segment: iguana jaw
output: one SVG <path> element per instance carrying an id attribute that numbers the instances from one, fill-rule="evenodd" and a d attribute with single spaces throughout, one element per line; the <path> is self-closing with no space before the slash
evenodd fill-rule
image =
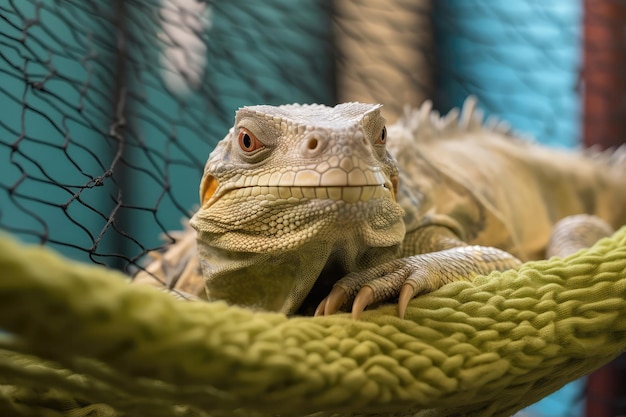
<path id="1" fill-rule="evenodd" d="M 386 191 L 388 197 L 353 203 L 330 200 L 311 200 L 298 204 L 290 204 L 278 199 L 273 202 L 250 200 L 252 211 L 244 209 L 235 221 L 225 220 L 211 210 L 202 210 L 195 215 L 191 223 L 198 231 L 198 247 L 208 298 L 224 300 L 230 303 L 254 308 L 292 314 L 299 310 L 306 298 L 309 307 L 315 307 L 336 281 L 347 273 L 369 267 L 371 262 L 380 262 L 395 257 L 405 233 L 401 208 L 389 198 L 390 192 Z M 327 290 L 311 295 L 311 290 L 319 285 Z M 219 208 L 225 202 L 220 200 L 214 208 Z M 374 247 L 378 248 L 373 253 L 368 250 Z"/>
<path id="2" fill-rule="evenodd" d="M 392 189 L 381 185 L 369 186 L 337 187 L 246 187 L 230 190 L 208 207 L 204 207 L 191 219 L 191 224 L 198 232 L 198 246 L 208 297 L 258 309 L 294 314 L 306 300 L 311 307 L 317 305 L 322 300 L 308 297 L 312 289 L 319 284 L 328 291 L 334 282 L 347 273 L 365 268 L 374 258 L 365 255 L 369 248 L 377 247 L 376 255 L 391 259 L 399 247 L 405 232 L 402 216 L 404 212 L 394 200 Z M 330 258 L 335 258 L 337 268 L 327 269 Z M 328 273 L 324 276 L 318 276 L 323 270 Z M 359 195 L 358 201 L 349 201 Z"/>
<path id="3" fill-rule="evenodd" d="M 317 280 L 329 256 L 330 248 L 321 243 L 312 242 L 294 251 L 288 251 L 277 254 L 252 253 L 225 251 L 213 246 L 199 245 L 200 262 L 206 278 L 205 283 L 209 300 L 223 300 L 231 304 L 257 309 L 292 314 L 298 309 Z"/>

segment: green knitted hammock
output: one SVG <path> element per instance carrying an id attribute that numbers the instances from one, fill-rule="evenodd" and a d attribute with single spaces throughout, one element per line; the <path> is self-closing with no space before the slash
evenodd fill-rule
<path id="1" fill-rule="evenodd" d="M 527 263 L 521 269 L 477 278 L 473 283 L 457 282 L 412 301 L 404 320 L 399 319 L 392 305 L 365 312 L 358 322 L 344 314 L 324 318 L 289 318 L 280 314 L 254 312 L 220 303 L 181 302 L 153 288 L 129 285 L 124 275 L 104 268 L 70 262 L 41 247 L 24 248 L 5 236 L 0 238 L 0 327 L 9 332 L 0 334 L 0 415 L 73 416 L 287 416 L 318 415 L 507 416 L 613 359 L 626 347 L 626 227 L 589 249 L 567 258 Z"/>

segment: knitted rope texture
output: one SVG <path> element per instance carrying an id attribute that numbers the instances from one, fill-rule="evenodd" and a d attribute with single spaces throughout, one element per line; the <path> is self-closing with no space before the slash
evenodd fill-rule
<path id="1" fill-rule="evenodd" d="M 326 415 L 507 416 L 611 360 L 626 347 L 626 227 L 611 237 L 569 258 L 527 263 L 521 269 L 477 278 L 474 283 L 458 282 L 412 301 L 404 320 L 397 318 L 394 306 L 383 306 L 367 312 L 356 322 L 346 314 L 322 318 L 289 318 L 279 314 L 254 312 L 220 303 L 181 302 L 150 287 L 131 286 L 123 275 L 104 268 L 70 262 L 41 247 L 23 247 L 5 236 L 0 237 L 0 327 L 8 331 L 0 337 L 0 415 L 85 416 L 205 416 Z"/>

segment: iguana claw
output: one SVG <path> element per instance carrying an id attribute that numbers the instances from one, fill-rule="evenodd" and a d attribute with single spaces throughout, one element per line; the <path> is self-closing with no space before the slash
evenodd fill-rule
<path id="1" fill-rule="evenodd" d="M 358 319 L 360 315 L 365 309 L 368 306 L 374 302 L 374 293 L 371 287 L 367 286 L 363 286 L 359 291 L 356 296 L 353 302 L 351 315 L 353 319 Z"/>
<path id="2" fill-rule="evenodd" d="M 314 316 L 332 315 L 338 311 L 345 304 L 348 299 L 347 293 L 340 287 L 333 287 L 329 295 L 322 300 L 316 309 Z"/>
<path id="3" fill-rule="evenodd" d="M 399 295 L 398 300 L 398 314 L 401 319 L 403 319 L 409 302 L 414 298 L 415 294 L 415 287 L 409 283 L 405 283 L 402 288 Z"/>
<path id="4" fill-rule="evenodd" d="M 332 289 L 329 295 L 322 300 L 316 309 L 314 316 L 318 316 L 331 315 L 337 312 L 348 300 L 348 296 L 345 290 L 338 286 Z M 374 302 L 374 291 L 368 286 L 364 286 L 359 291 L 354 299 L 352 307 L 352 315 L 353 319 L 358 319 L 360 315 L 365 309 L 368 306 Z"/>

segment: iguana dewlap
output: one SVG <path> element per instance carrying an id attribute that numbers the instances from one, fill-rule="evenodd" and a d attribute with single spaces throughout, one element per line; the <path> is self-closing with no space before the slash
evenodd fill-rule
<path id="1" fill-rule="evenodd" d="M 453 281 L 519 266 L 521 262 L 554 254 L 563 255 L 589 245 L 626 222 L 626 160 L 624 147 L 612 154 L 595 157 L 544 148 L 510 136 L 500 124 L 484 125 L 472 99 L 468 99 L 461 114 L 456 110 L 441 119 L 427 103 L 387 128 L 379 105 L 348 103 L 330 107 L 319 105 L 252 106 L 238 110 L 234 126 L 209 156 L 200 188 L 201 206 L 189 223 L 197 233 L 197 249 L 207 298 L 272 311 L 329 314 L 345 307 L 357 315 L 370 304 L 398 299 L 401 316 L 410 298 Z M 167 281 L 169 287 L 203 296 L 197 269 L 186 264 L 173 268 L 179 259 L 194 260 L 193 238 L 185 237 L 148 270 Z"/>

